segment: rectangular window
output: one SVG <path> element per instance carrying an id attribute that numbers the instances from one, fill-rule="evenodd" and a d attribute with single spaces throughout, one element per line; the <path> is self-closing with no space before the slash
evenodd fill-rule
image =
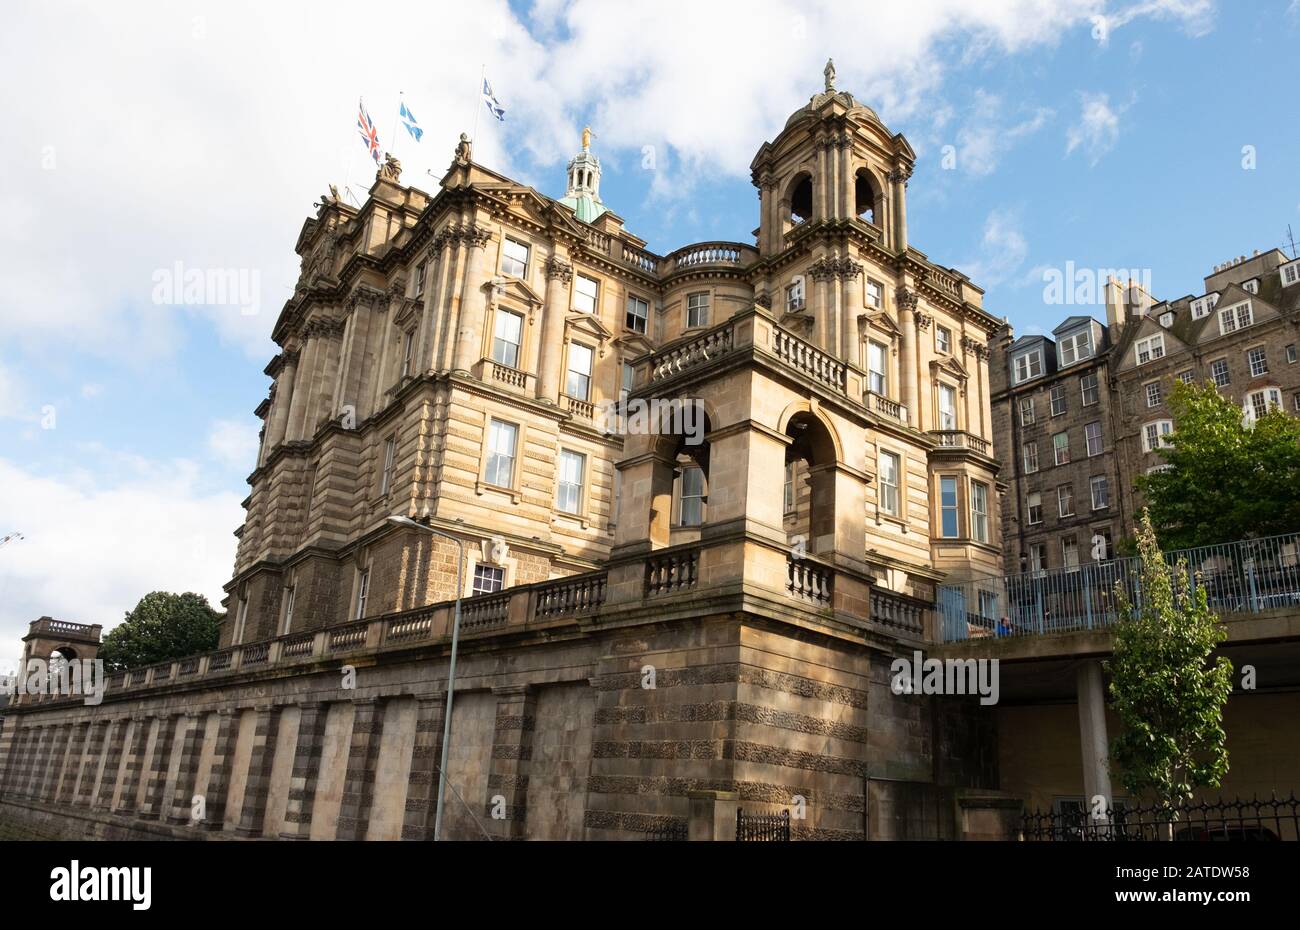
<path id="1" fill-rule="evenodd" d="M 291 586 L 286 589 L 285 602 L 285 615 L 281 635 L 286 635 L 291 631 L 294 607 L 295 605 L 295 587 Z"/>
<path id="2" fill-rule="evenodd" d="M 956 397 L 955 389 L 951 386 L 940 383 L 938 395 L 939 413 L 939 429 L 944 430 L 957 430 Z"/>
<path id="3" fill-rule="evenodd" d="M 1067 412 L 1066 393 L 1066 384 L 1057 384 L 1052 387 L 1050 393 L 1050 413 L 1053 417 L 1062 415 Z"/>
<path id="4" fill-rule="evenodd" d="M 1152 452 L 1168 444 L 1165 438 L 1172 433 L 1172 420 L 1163 420 L 1145 424 L 1143 432 L 1143 447 L 1145 452 Z"/>
<path id="5" fill-rule="evenodd" d="M 1042 355 L 1039 349 L 1016 357 L 1014 361 L 1015 382 L 1020 383 L 1042 374 Z"/>
<path id="6" fill-rule="evenodd" d="M 1020 402 L 1020 413 L 1022 425 L 1026 426 L 1031 425 L 1035 422 L 1035 406 L 1033 397 L 1023 398 Z"/>
<path id="7" fill-rule="evenodd" d="M 1136 363 L 1140 365 L 1162 358 L 1165 353 L 1163 333 L 1154 335 L 1138 341 L 1135 348 Z"/>
<path id="8" fill-rule="evenodd" d="M 628 295 L 625 325 L 627 329 L 640 334 L 646 334 L 648 325 L 648 302 L 636 296 Z"/>
<path id="9" fill-rule="evenodd" d="M 1251 294 L 1258 294 L 1259 282 L 1256 278 L 1243 283 L 1242 288 Z"/>
<path id="10" fill-rule="evenodd" d="M 1037 492 L 1032 492 L 1027 497 L 1027 523 L 1030 525 L 1037 525 L 1042 523 L 1042 512 L 1041 493 Z"/>
<path id="11" fill-rule="evenodd" d="M 573 301 L 575 310 L 592 314 L 596 313 L 598 300 L 599 285 L 597 281 L 579 274 L 575 280 Z"/>
<path id="12" fill-rule="evenodd" d="M 1058 487 L 1058 513 L 1060 518 L 1066 518 L 1074 515 L 1074 507 L 1072 485 L 1067 484 Z"/>
<path id="13" fill-rule="evenodd" d="M 415 282 L 414 297 L 419 298 L 423 296 L 425 290 L 426 262 L 420 262 L 417 266 L 415 272 Z"/>
<path id="14" fill-rule="evenodd" d="M 236 625 L 232 639 L 233 643 L 237 644 L 242 642 L 247 620 L 248 604 L 248 597 L 240 597 L 236 621 Z"/>
<path id="15" fill-rule="evenodd" d="M 1290 264 L 1283 267 L 1282 271 L 1282 275 L 1284 286 L 1289 286 L 1300 281 L 1300 267 L 1295 264 Z"/>
<path id="16" fill-rule="evenodd" d="M 623 362 L 621 366 L 621 376 L 620 389 L 623 394 L 629 394 L 633 388 L 635 377 L 635 370 L 634 366 L 627 362 Z"/>
<path id="17" fill-rule="evenodd" d="M 1194 380 L 1194 372 L 1190 369 L 1188 369 L 1179 373 L 1178 378 L 1184 384 L 1192 384 Z"/>
<path id="18" fill-rule="evenodd" d="M 1099 510 L 1109 508 L 1109 493 L 1108 480 L 1104 475 L 1091 478 L 1090 483 L 1092 510 Z"/>
<path id="19" fill-rule="evenodd" d="M 1266 356 L 1266 351 L 1264 347 L 1251 348 L 1247 353 L 1247 359 L 1252 377 L 1258 377 L 1269 372 Z"/>
<path id="20" fill-rule="evenodd" d="M 568 369 L 565 393 L 572 398 L 585 401 L 590 399 L 590 388 L 593 354 L 592 349 L 580 343 L 570 343 L 568 355 Z"/>
<path id="21" fill-rule="evenodd" d="M 972 536 L 976 542 L 987 543 L 989 538 L 988 513 L 988 485 L 973 480 L 970 487 L 971 493 L 971 514 Z"/>
<path id="22" fill-rule="evenodd" d="M 866 284 L 865 297 L 866 305 L 878 309 L 882 307 L 883 303 L 883 289 L 881 284 L 872 280 L 868 280 Z"/>
<path id="23" fill-rule="evenodd" d="M 407 331 L 404 336 L 403 345 L 403 358 L 401 375 L 404 377 L 410 376 L 414 354 L 414 331 Z"/>
<path id="24" fill-rule="evenodd" d="M 385 442 L 384 459 L 384 465 L 381 479 L 380 496 L 386 496 L 391 488 L 395 458 L 396 442 L 395 438 L 390 438 Z"/>
<path id="25" fill-rule="evenodd" d="M 709 325 L 709 294 L 704 292 L 687 295 L 687 315 L 686 322 L 687 328 L 702 327 Z"/>
<path id="26" fill-rule="evenodd" d="M 492 358 L 494 362 L 515 369 L 519 368 L 521 339 L 523 316 L 506 310 L 498 310 L 496 314 L 492 350 Z"/>
<path id="27" fill-rule="evenodd" d="M 1231 381 L 1229 367 L 1226 359 L 1219 359 L 1212 362 L 1210 368 L 1211 377 L 1214 383 L 1218 387 L 1223 387 L 1229 385 Z"/>
<path id="28" fill-rule="evenodd" d="M 1281 407 L 1281 391 L 1276 388 L 1269 388 L 1265 390 L 1253 392 L 1249 395 L 1245 407 L 1248 422 L 1264 416 L 1270 408 Z"/>
<path id="29" fill-rule="evenodd" d="M 490 423 L 489 436 L 489 451 L 485 479 L 486 483 L 499 487 L 512 487 L 518 429 L 517 425 L 503 421 L 492 419 Z"/>
<path id="30" fill-rule="evenodd" d="M 869 390 L 881 396 L 887 396 L 888 392 L 887 367 L 887 348 L 882 344 L 870 341 L 868 347 Z"/>
<path id="31" fill-rule="evenodd" d="M 688 466 L 682 470 L 681 485 L 681 512 L 680 526 L 700 526 L 703 521 L 704 487 L 704 476 L 703 469 L 697 466 Z"/>
<path id="32" fill-rule="evenodd" d="M 366 608 L 369 591 L 369 586 L 370 570 L 366 569 L 360 573 L 358 585 L 358 590 L 355 619 L 359 620 L 364 618 L 366 614 Z"/>
<path id="33" fill-rule="evenodd" d="M 1031 544 L 1029 550 L 1029 563 L 1028 567 L 1030 571 L 1037 573 L 1045 572 L 1048 568 L 1047 559 L 1047 553 L 1046 544 Z"/>
<path id="34" fill-rule="evenodd" d="M 804 283 L 803 279 L 799 278 L 786 288 L 786 308 L 787 312 L 795 312 L 803 309 L 805 304 Z"/>
<path id="35" fill-rule="evenodd" d="M 1086 452 L 1088 457 L 1091 457 L 1102 454 L 1103 449 L 1102 426 L 1099 420 L 1085 425 Z"/>
<path id="36" fill-rule="evenodd" d="M 881 494 L 881 508 L 883 512 L 893 516 L 898 516 L 900 512 L 900 496 L 899 485 L 900 457 L 896 454 L 889 452 L 881 452 L 879 464 L 879 475 Z"/>
<path id="37" fill-rule="evenodd" d="M 1221 334 L 1227 334 L 1249 326 L 1253 321 L 1253 311 L 1251 302 L 1247 302 L 1223 309 L 1219 313 L 1220 330 Z"/>
<path id="38" fill-rule="evenodd" d="M 951 354 L 951 333 L 947 328 L 940 326 L 936 326 L 935 335 L 935 343 L 936 351 L 945 354 Z"/>
<path id="39" fill-rule="evenodd" d="M 958 503 L 958 483 L 956 477 L 940 477 L 940 485 L 941 535 L 945 538 L 957 538 L 959 534 Z"/>
<path id="40" fill-rule="evenodd" d="M 1069 442 L 1068 432 L 1064 432 L 1053 435 L 1054 464 L 1058 466 L 1066 464 L 1070 461 Z"/>
<path id="41" fill-rule="evenodd" d="M 557 490 L 557 510 L 574 515 L 581 513 L 582 491 L 585 467 L 585 455 L 568 450 L 560 450 L 557 472 L 558 479 Z"/>
<path id="42" fill-rule="evenodd" d="M 786 463 L 783 496 L 783 513 L 790 514 L 796 510 L 795 481 L 796 465 L 794 462 Z"/>
<path id="43" fill-rule="evenodd" d="M 503 589 L 505 570 L 501 567 L 480 564 L 476 564 L 472 585 L 472 594 L 476 595 L 496 593 Z"/>
<path id="44" fill-rule="evenodd" d="M 1062 367 L 1092 356 L 1091 334 L 1089 330 L 1083 330 L 1068 337 L 1062 338 L 1058 347 L 1058 354 Z"/>
<path id="45" fill-rule="evenodd" d="M 1145 385 L 1145 390 L 1146 404 L 1148 408 L 1159 406 L 1162 401 L 1162 391 L 1160 382 L 1153 382 Z"/>
<path id="46" fill-rule="evenodd" d="M 1098 376 L 1096 372 L 1092 372 L 1082 376 L 1080 380 L 1082 406 L 1091 406 L 1099 402 L 1099 387 Z"/>
<path id="47" fill-rule="evenodd" d="M 526 277 L 530 249 L 525 245 L 509 238 L 504 238 L 503 251 L 501 262 L 501 270 L 502 274 L 522 279 Z"/>
<path id="48" fill-rule="evenodd" d="M 1022 447 L 1024 470 L 1026 474 L 1036 473 L 1039 469 L 1038 447 L 1037 442 L 1025 442 Z"/>
<path id="49" fill-rule="evenodd" d="M 1286 345 L 1286 357 L 1288 364 L 1294 364 L 1297 360 L 1297 348 L 1295 344 Z"/>
<path id="50" fill-rule="evenodd" d="M 1061 539 L 1062 549 L 1062 564 L 1068 570 L 1077 569 L 1079 565 L 1077 541 L 1073 536 Z"/>

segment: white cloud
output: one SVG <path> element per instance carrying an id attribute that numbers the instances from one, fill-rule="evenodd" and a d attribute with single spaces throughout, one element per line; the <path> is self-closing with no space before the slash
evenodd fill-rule
<path id="1" fill-rule="evenodd" d="M 1132 104 L 1112 106 L 1108 93 L 1085 93 L 1080 94 L 1081 104 L 1079 120 L 1067 129 L 1067 156 L 1077 149 L 1082 149 L 1093 166 L 1117 144 L 1120 133 L 1120 118 Z"/>
<path id="2" fill-rule="evenodd" d="M 1020 140 L 1037 132 L 1053 115 L 1052 109 L 1040 107 L 1026 113 L 1012 113 L 1012 121 L 1003 121 L 1007 114 L 1008 107 L 1000 97 L 977 89 L 966 123 L 958 131 L 956 137 L 957 163 L 958 169 L 977 176 L 986 176 L 994 171 L 1002 157 Z"/>
<path id="3" fill-rule="evenodd" d="M 45 614 L 74 622 L 116 625 L 141 596 L 153 590 L 198 591 L 219 607 L 221 588 L 233 569 L 235 542 L 232 532 L 243 520 L 239 496 L 232 492 L 204 492 L 196 466 L 186 462 L 165 463 L 118 460 L 123 474 L 109 478 L 81 470 L 53 477 L 0 458 L 0 484 L 5 490 L 0 532 L 22 531 L 25 538 L 0 550 L 0 671 L 8 672 L 21 657 L 21 638 L 30 621 Z"/>
<path id="4" fill-rule="evenodd" d="M 254 467 L 259 444 L 257 421 L 251 420 L 223 420 L 214 421 L 208 436 L 208 447 L 218 461 L 230 468 L 248 471 Z"/>
<path id="5" fill-rule="evenodd" d="M 1216 10 L 1215 0 L 1143 0 L 1118 9 L 1115 13 L 1098 12 L 1090 16 L 1093 38 L 1103 47 L 1107 46 L 1114 31 L 1140 18 L 1149 18 L 1157 20 L 1175 20 L 1181 23 L 1188 34 L 1197 37 L 1208 33 L 1213 27 Z"/>
<path id="6" fill-rule="evenodd" d="M 998 209 L 991 212 L 985 222 L 978 256 L 959 265 L 977 285 L 984 287 L 1004 282 L 1011 278 L 1025 261 L 1029 251 L 1028 242 L 1020 227 L 1019 219 L 1012 210 Z"/>

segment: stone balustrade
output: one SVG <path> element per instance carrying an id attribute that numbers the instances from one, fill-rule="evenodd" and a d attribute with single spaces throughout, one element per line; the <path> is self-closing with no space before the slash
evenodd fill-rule
<path id="1" fill-rule="evenodd" d="M 989 452 L 989 442 L 964 431 L 956 430 L 940 430 L 930 432 L 941 448 L 964 448 L 986 456 Z"/>
<path id="2" fill-rule="evenodd" d="M 792 597 L 809 602 L 819 607 L 831 606 L 833 594 L 834 569 L 806 559 L 797 559 L 792 556 L 787 559 L 787 579 L 786 590 Z"/>
<path id="3" fill-rule="evenodd" d="M 877 588 L 871 592 L 871 606 L 870 625 L 888 632 L 918 640 L 927 638 L 928 619 L 932 611 L 932 606 L 924 601 L 901 594 Z"/>
<path id="4" fill-rule="evenodd" d="M 772 351 L 784 364 L 806 376 L 841 393 L 846 393 L 846 365 L 830 355 L 820 350 L 789 332 L 774 326 L 772 333 Z"/>
<path id="5" fill-rule="evenodd" d="M 874 392 L 868 391 L 866 402 L 869 409 L 904 424 L 908 424 L 908 412 L 906 407 L 899 403 Z"/>
<path id="6" fill-rule="evenodd" d="M 645 597 L 654 597 L 676 593 L 694 588 L 698 580 L 700 551 L 698 547 L 685 547 L 653 553 L 646 561 L 645 588 Z"/>
<path id="7" fill-rule="evenodd" d="M 734 327 L 729 320 L 724 324 L 683 343 L 675 345 L 653 356 L 650 365 L 650 382 L 657 382 L 712 361 L 731 351 L 734 345 Z"/>

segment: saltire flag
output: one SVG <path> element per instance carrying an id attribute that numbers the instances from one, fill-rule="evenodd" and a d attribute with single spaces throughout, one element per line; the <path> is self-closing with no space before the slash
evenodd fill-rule
<path id="1" fill-rule="evenodd" d="M 423 131 L 418 125 L 416 119 L 403 101 L 400 104 L 400 116 L 404 126 L 417 143 L 421 141 Z"/>
<path id="2" fill-rule="evenodd" d="M 377 165 L 381 163 L 381 155 L 377 129 L 364 107 L 363 102 L 359 102 L 358 131 L 369 150 L 371 156 Z"/>
<path id="3" fill-rule="evenodd" d="M 490 114 L 499 121 L 504 121 L 505 109 L 496 98 L 493 93 L 490 83 L 484 77 L 483 81 L 482 98 Z"/>

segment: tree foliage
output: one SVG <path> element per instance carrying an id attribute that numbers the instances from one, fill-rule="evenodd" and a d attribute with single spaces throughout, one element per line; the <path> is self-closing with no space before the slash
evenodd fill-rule
<path id="1" fill-rule="evenodd" d="M 1116 586 L 1120 618 L 1114 626 L 1113 657 L 1105 663 L 1113 707 L 1124 727 L 1111 744 L 1112 757 L 1121 768 L 1120 780 L 1132 795 L 1152 794 L 1167 807 L 1190 798 L 1196 787 L 1217 787 L 1229 766 L 1221 711 L 1232 689 L 1232 663 L 1225 657 L 1212 658 L 1213 651 L 1226 637 L 1226 629 L 1208 606 L 1205 589 L 1191 585 L 1186 563 L 1168 566 L 1159 548 L 1149 515 L 1143 512 L 1137 538 L 1141 563 L 1134 604 L 1120 585 Z"/>
<path id="2" fill-rule="evenodd" d="M 109 671 L 132 669 L 216 649 L 218 641 L 219 624 L 224 615 L 214 610 L 205 596 L 190 592 L 181 594 L 156 591 L 145 595 L 131 611 L 126 612 L 124 622 L 105 634 L 98 654 Z"/>
<path id="3" fill-rule="evenodd" d="M 1157 536 L 1165 549 L 1180 549 L 1293 532 L 1300 526 L 1300 420 L 1278 409 L 1244 423 L 1242 409 L 1211 385 L 1188 385 L 1177 382 L 1169 397 L 1175 427 L 1163 456 L 1170 468 L 1136 478 L 1136 488 L 1145 498 Z"/>

